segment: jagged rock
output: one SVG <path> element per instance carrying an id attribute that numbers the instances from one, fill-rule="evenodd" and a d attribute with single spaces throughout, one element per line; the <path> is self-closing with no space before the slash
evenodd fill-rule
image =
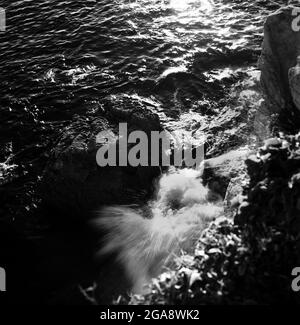
<path id="1" fill-rule="evenodd" d="M 265 146 L 261 148 L 258 154 L 249 158 L 246 162 L 250 179 L 248 188 L 244 188 L 247 195 L 239 207 L 238 212 L 235 217 L 235 223 L 243 227 L 250 227 L 254 233 L 266 238 L 272 233 L 274 234 L 273 240 L 270 244 L 276 252 L 275 257 L 278 258 L 278 252 L 282 252 L 282 256 L 285 260 L 279 262 L 289 267 L 288 272 L 296 265 L 300 263 L 300 256 L 299 252 L 300 246 L 299 240 L 300 228 L 300 143 L 300 134 L 294 136 L 288 136 L 280 135 L 280 137 L 271 139 L 265 142 Z"/>
<path id="2" fill-rule="evenodd" d="M 239 206 L 243 199 L 244 190 L 248 183 L 249 179 L 248 175 L 245 168 L 243 168 L 241 173 L 237 176 L 231 179 L 227 188 L 225 197 L 224 202 L 224 212 L 226 217 L 233 218 L 239 207 Z"/>
<path id="3" fill-rule="evenodd" d="M 222 154 L 230 150 L 238 148 L 247 144 L 256 143 L 256 138 L 260 136 L 264 137 L 266 133 L 266 124 L 262 117 L 261 106 L 263 99 L 260 83 L 260 70 L 253 69 L 244 74 L 239 86 L 232 89 L 230 96 L 235 105 L 227 105 L 218 108 L 218 113 L 210 120 L 201 124 L 200 130 L 205 133 L 207 146 L 206 157 L 211 158 Z"/>
<path id="4" fill-rule="evenodd" d="M 289 73 L 289 80 L 291 93 L 293 100 L 294 103 L 298 110 L 300 111 L 300 56 L 298 56 L 297 61 L 297 65 L 294 67 L 290 68 Z"/>
<path id="5" fill-rule="evenodd" d="M 208 186 L 213 192 L 220 194 L 223 198 L 227 197 L 227 200 L 231 200 L 233 198 L 229 193 L 226 195 L 227 190 L 231 180 L 239 176 L 243 175 L 246 171 L 246 167 L 244 163 L 245 158 L 249 155 L 249 149 L 245 147 L 238 150 L 231 151 L 228 153 L 215 158 L 212 158 L 205 161 L 203 165 L 203 175 L 202 177 L 204 185 Z"/>
<path id="6" fill-rule="evenodd" d="M 300 232 L 300 185 L 299 181 L 300 161 L 300 134 L 293 136 L 282 136 L 267 140 L 264 147 L 261 148 L 259 154 L 252 156 L 246 161 L 248 172 L 250 179 L 247 199 L 243 202 L 235 219 L 236 223 L 243 225 L 250 224 L 257 229 L 262 229 L 273 226 L 278 228 L 282 227 L 290 233 L 288 234 L 299 236 Z"/>
<path id="7" fill-rule="evenodd" d="M 294 105 L 293 98 L 290 88 L 289 77 L 289 70 L 295 66 L 297 58 L 300 53 L 300 32 L 292 28 L 296 17 L 293 12 L 296 8 L 291 2 L 291 4 L 278 10 L 267 18 L 264 28 L 264 38 L 261 58 L 259 64 L 262 72 L 261 77 L 261 82 L 265 95 L 268 108 L 271 113 L 280 113 L 293 110 Z"/>
<path id="8" fill-rule="evenodd" d="M 139 130 L 147 132 L 161 130 L 160 122 L 158 116 L 153 112 L 150 104 L 140 98 L 123 95 L 121 96 L 112 96 L 104 100 L 103 105 L 99 107 L 98 111 L 86 118 L 78 118 L 68 127 L 63 131 L 56 147 L 53 151 L 43 177 L 42 195 L 47 206 L 65 214 L 84 216 L 94 212 L 99 206 L 109 204 L 128 204 L 135 203 L 148 195 L 152 185 L 153 179 L 160 174 L 160 167 L 99 167 L 96 161 L 96 153 L 102 144 L 98 143 L 96 135 L 103 131 L 110 132 L 117 140 L 119 123 L 128 122 L 128 133 L 134 130 Z"/>

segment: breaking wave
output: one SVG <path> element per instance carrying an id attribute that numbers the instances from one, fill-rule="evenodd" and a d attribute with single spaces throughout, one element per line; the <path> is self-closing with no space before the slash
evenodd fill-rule
<path id="1" fill-rule="evenodd" d="M 138 293 L 142 292 L 145 284 L 165 268 L 169 267 L 176 262 L 176 257 L 180 257 L 191 249 L 201 233 L 209 223 L 222 215 L 223 210 L 221 198 L 202 185 L 201 178 L 201 171 L 189 169 L 177 170 L 162 176 L 158 185 L 157 199 L 149 204 L 151 217 L 147 218 L 138 208 L 126 206 L 118 206 L 106 207 L 99 211 L 98 217 L 94 224 L 97 228 L 106 231 L 102 247 L 98 252 L 98 256 L 115 253 L 133 286 L 133 292 Z"/>

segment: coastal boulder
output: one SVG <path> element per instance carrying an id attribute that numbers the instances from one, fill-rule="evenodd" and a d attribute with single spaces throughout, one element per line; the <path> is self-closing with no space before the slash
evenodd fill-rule
<path id="1" fill-rule="evenodd" d="M 42 191 L 44 202 L 50 208 L 60 212 L 83 217 L 92 213 L 102 205 L 111 204 L 132 204 L 143 200 L 151 191 L 154 178 L 160 174 L 160 167 L 155 167 L 107 166 L 101 167 L 97 164 L 96 157 L 98 149 L 103 145 L 96 136 L 101 132 L 105 132 L 118 142 L 119 123 L 127 123 L 128 133 L 135 130 L 143 131 L 148 135 L 152 131 L 160 131 L 161 127 L 158 115 L 154 113 L 152 104 L 139 98 L 123 95 L 121 96 L 111 96 L 105 99 L 96 112 L 91 115 L 83 117 L 76 117 L 69 127 L 63 130 L 56 146 L 52 151 L 49 161 L 44 173 Z"/>
<path id="2" fill-rule="evenodd" d="M 233 189 L 233 186 L 229 187 L 230 183 L 232 185 L 234 180 L 236 180 L 246 173 L 246 166 L 244 162 L 249 154 L 249 149 L 246 147 L 231 151 L 223 155 L 213 158 L 209 159 L 204 162 L 203 169 L 203 175 L 202 177 L 204 185 L 209 187 L 213 192 L 219 194 L 222 198 L 226 198 L 226 202 L 230 203 L 229 201 L 237 195 L 241 193 L 235 189 L 240 188 L 242 192 L 242 188 L 235 185 L 233 190 L 230 193 L 227 191 Z"/>
<path id="3" fill-rule="evenodd" d="M 262 48 L 262 52 L 259 63 L 261 71 L 261 84 L 264 91 L 267 106 L 271 114 L 276 113 L 281 114 L 290 113 L 298 107 L 296 99 L 295 103 L 295 84 L 291 77 L 294 74 L 289 70 L 296 65 L 297 58 L 300 54 L 300 19 L 298 18 L 300 14 L 300 7 L 298 2 L 297 6 L 292 2 L 287 6 L 282 8 L 267 17 L 264 27 L 264 39 Z"/>

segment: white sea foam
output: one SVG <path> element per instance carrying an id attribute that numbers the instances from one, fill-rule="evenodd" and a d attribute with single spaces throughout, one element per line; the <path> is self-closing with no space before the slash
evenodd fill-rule
<path id="1" fill-rule="evenodd" d="M 146 218 L 134 208 L 121 206 L 107 207 L 101 210 L 95 223 L 96 227 L 106 231 L 104 243 L 99 251 L 99 255 L 117 253 L 117 258 L 123 266 L 128 277 L 132 282 L 134 292 L 141 292 L 144 285 L 166 267 L 170 267 L 175 256 L 179 256 L 184 252 L 190 252 L 205 226 L 211 221 L 222 215 L 223 210 L 221 202 L 201 183 L 201 172 L 189 168 L 163 175 L 158 185 L 157 199 L 150 203 L 152 218 Z"/>

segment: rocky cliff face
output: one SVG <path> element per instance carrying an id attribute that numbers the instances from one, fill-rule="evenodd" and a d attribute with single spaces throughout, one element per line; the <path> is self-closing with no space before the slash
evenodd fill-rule
<path id="1" fill-rule="evenodd" d="M 261 232 L 261 228 L 268 227 L 286 228 L 293 235 L 298 236 L 300 229 L 300 150 L 300 134 L 293 136 L 287 136 L 281 135 L 280 137 L 267 140 L 265 146 L 261 148 L 257 154 L 249 158 L 246 162 L 250 179 L 249 190 L 247 200 L 241 205 L 239 213 L 236 216 L 236 223 L 241 224 L 250 224 L 256 229 Z"/>
<path id="2" fill-rule="evenodd" d="M 289 69 L 289 79 L 290 89 L 294 104 L 295 104 L 296 108 L 300 111 L 300 56 L 298 56 L 297 60 L 297 64 L 296 66 Z"/>
<path id="3" fill-rule="evenodd" d="M 300 14 L 300 7 L 298 2 L 291 2 L 288 6 L 282 8 L 267 18 L 264 28 L 264 37 L 262 53 L 259 63 L 261 71 L 261 82 L 265 95 L 266 103 L 270 113 L 276 113 L 284 119 L 295 119 L 295 115 L 299 115 L 300 110 L 299 99 L 299 94 L 297 91 L 299 69 L 295 67 L 297 62 L 297 58 L 300 54 L 300 18 L 298 18 Z M 299 120 L 291 121 L 298 126 Z"/>

